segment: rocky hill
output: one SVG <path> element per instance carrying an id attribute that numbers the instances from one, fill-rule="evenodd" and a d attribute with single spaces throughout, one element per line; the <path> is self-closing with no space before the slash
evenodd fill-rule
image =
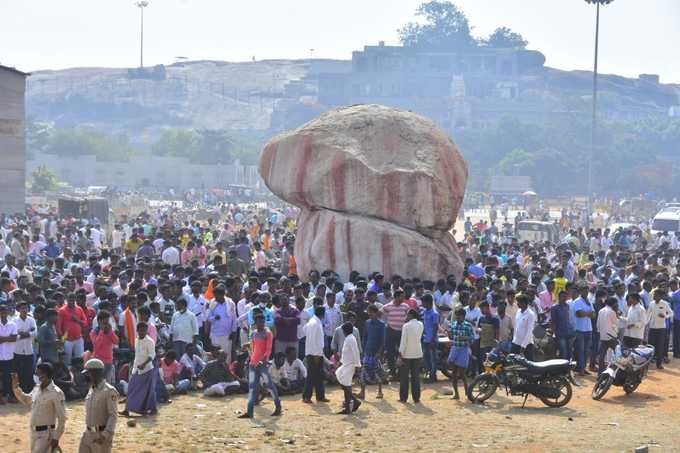
<path id="1" fill-rule="evenodd" d="M 267 61 L 236 63 L 212 61 L 199 61 L 179 63 L 164 67 L 151 68 L 140 74 L 139 70 L 100 68 L 77 68 L 55 71 L 36 71 L 28 78 L 27 101 L 27 115 L 34 120 L 54 122 L 57 127 L 91 125 L 113 132 L 117 131 L 150 133 L 164 127 L 189 127 L 219 129 L 268 129 L 274 103 L 282 97 L 285 85 L 292 81 L 302 79 L 309 71 L 309 63 L 304 61 L 272 60 Z"/>
<path id="2" fill-rule="evenodd" d="M 35 71 L 28 80 L 27 99 L 27 114 L 31 119 L 54 123 L 56 127 L 93 126 L 111 133 L 123 132 L 140 144 L 152 142 L 162 129 L 172 127 L 271 131 L 297 126 L 329 107 L 318 104 L 318 73 L 351 71 L 351 61 L 320 60 L 273 60 L 235 63 L 216 61 L 192 61 L 145 69 L 77 68 L 55 71 Z M 588 72 L 546 69 L 522 83 L 527 94 L 523 100 L 497 99 L 491 103 L 493 109 L 512 115 L 530 108 L 527 100 L 541 103 L 546 110 L 588 111 L 592 77 Z M 600 81 L 602 111 L 620 119 L 637 118 L 641 115 L 668 115 L 669 106 L 679 105 L 680 85 L 659 84 L 654 78 L 629 79 L 612 75 L 602 75 Z"/>

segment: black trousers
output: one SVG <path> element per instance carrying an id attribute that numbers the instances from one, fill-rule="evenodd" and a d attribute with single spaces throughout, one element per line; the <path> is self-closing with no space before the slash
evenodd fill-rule
<path id="1" fill-rule="evenodd" d="M 616 339 L 609 340 L 600 342 L 600 348 L 598 352 L 598 370 L 600 373 L 604 371 L 605 367 L 605 358 L 609 349 L 614 350 L 618 343 Z"/>
<path id="2" fill-rule="evenodd" d="M 664 348 L 666 336 L 666 328 L 657 329 L 653 329 L 649 328 L 649 344 L 653 345 L 655 349 L 655 355 L 656 363 L 657 367 L 662 365 L 664 356 Z"/>
<path id="3" fill-rule="evenodd" d="M 11 374 L 14 370 L 14 360 L 0 360 L 0 376 L 2 384 L 2 388 L 0 391 L 0 396 L 14 397 L 13 392 L 11 386 Z"/>
<path id="4" fill-rule="evenodd" d="M 33 355 L 15 354 L 14 357 L 14 363 L 15 369 L 18 375 L 20 386 L 24 393 L 30 393 L 35 385 L 33 378 Z"/>
<path id="5" fill-rule="evenodd" d="M 388 327 L 386 328 L 385 345 L 385 353 L 387 358 L 389 370 L 392 375 L 396 375 L 397 372 L 396 367 L 396 362 L 398 351 L 399 346 L 401 339 L 401 331 L 392 329 Z"/>
<path id="6" fill-rule="evenodd" d="M 303 399 L 307 400 L 311 399 L 313 391 L 315 391 L 317 401 L 324 400 L 325 396 L 323 365 L 324 361 L 322 356 L 315 356 L 310 355 L 306 356 L 307 362 L 307 376 L 305 381 L 305 385 L 303 393 Z"/>
<path id="7" fill-rule="evenodd" d="M 409 392 L 409 386 L 410 384 L 411 395 L 414 402 L 418 402 L 420 400 L 421 392 L 420 380 L 421 358 L 415 359 L 403 359 L 399 372 L 400 372 L 400 385 L 399 392 L 401 401 L 407 401 Z"/>
<path id="8" fill-rule="evenodd" d="M 342 386 L 344 394 L 344 402 L 343 407 L 351 412 L 357 405 L 358 400 L 352 392 L 352 386 Z"/>
<path id="9" fill-rule="evenodd" d="M 673 330 L 672 332 L 673 336 L 673 357 L 680 358 L 680 320 L 673 320 Z"/>

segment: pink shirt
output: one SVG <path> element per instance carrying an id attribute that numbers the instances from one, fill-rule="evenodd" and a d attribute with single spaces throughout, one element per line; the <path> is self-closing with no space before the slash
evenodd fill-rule
<path id="1" fill-rule="evenodd" d="M 161 360 L 161 366 L 163 377 L 164 384 L 174 384 L 174 379 L 180 375 L 182 369 L 182 365 L 178 361 L 174 360 L 171 364 L 167 364 L 165 360 Z"/>
<path id="2" fill-rule="evenodd" d="M 111 364 L 113 361 L 113 347 L 119 344 L 119 339 L 112 329 L 107 336 L 101 328 L 98 333 L 94 329 L 90 333 L 90 337 L 92 341 L 94 350 L 93 357 L 101 360 L 105 364 Z"/>
<path id="3" fill-rule="evenodd" d="M 539 299 L 541 308 L 546 317 L 546 321 L 548 321 L 550 317 L 550 310 L 553 304 L 553 298 L 551 293 L 547 290 L 546 290 L 538 294 Z"/>

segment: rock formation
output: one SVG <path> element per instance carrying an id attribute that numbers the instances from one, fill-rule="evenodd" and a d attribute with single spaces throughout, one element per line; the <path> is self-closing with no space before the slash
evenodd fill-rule
<path id="1" fill-rule="evenodd" d="M 333 110 L 297 129 L 277 136 L 267 144 L 260 160 L 260 173 L 270 190 L 279 197 L 301 208 L 295 250 L 299 274 L 304 275 L 312 269 L 333 269 L 346 279 L 352 269 L 365 274 L 381 270 L 387 277 L 394 274 L 431 279 L 462 273 L 462 265 L 450 230 L 454 224 L 462 201 L 467 177 L 467 167 L 455 144 L 431 121 L 410 112 L 374 105 L 360 105 Z"/>

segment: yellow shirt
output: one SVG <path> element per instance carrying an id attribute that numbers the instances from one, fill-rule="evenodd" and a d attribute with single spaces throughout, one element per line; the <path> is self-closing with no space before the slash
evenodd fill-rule
<path id="1" fill-rule="evenodd" d="M 553 299 L 557 299 L 560 292 L 565 290 L 567 285 L 568 281 L 565 277 L 559 278 L 559 277 L 553 279 L 555 286 L 553 293 Z"/>

